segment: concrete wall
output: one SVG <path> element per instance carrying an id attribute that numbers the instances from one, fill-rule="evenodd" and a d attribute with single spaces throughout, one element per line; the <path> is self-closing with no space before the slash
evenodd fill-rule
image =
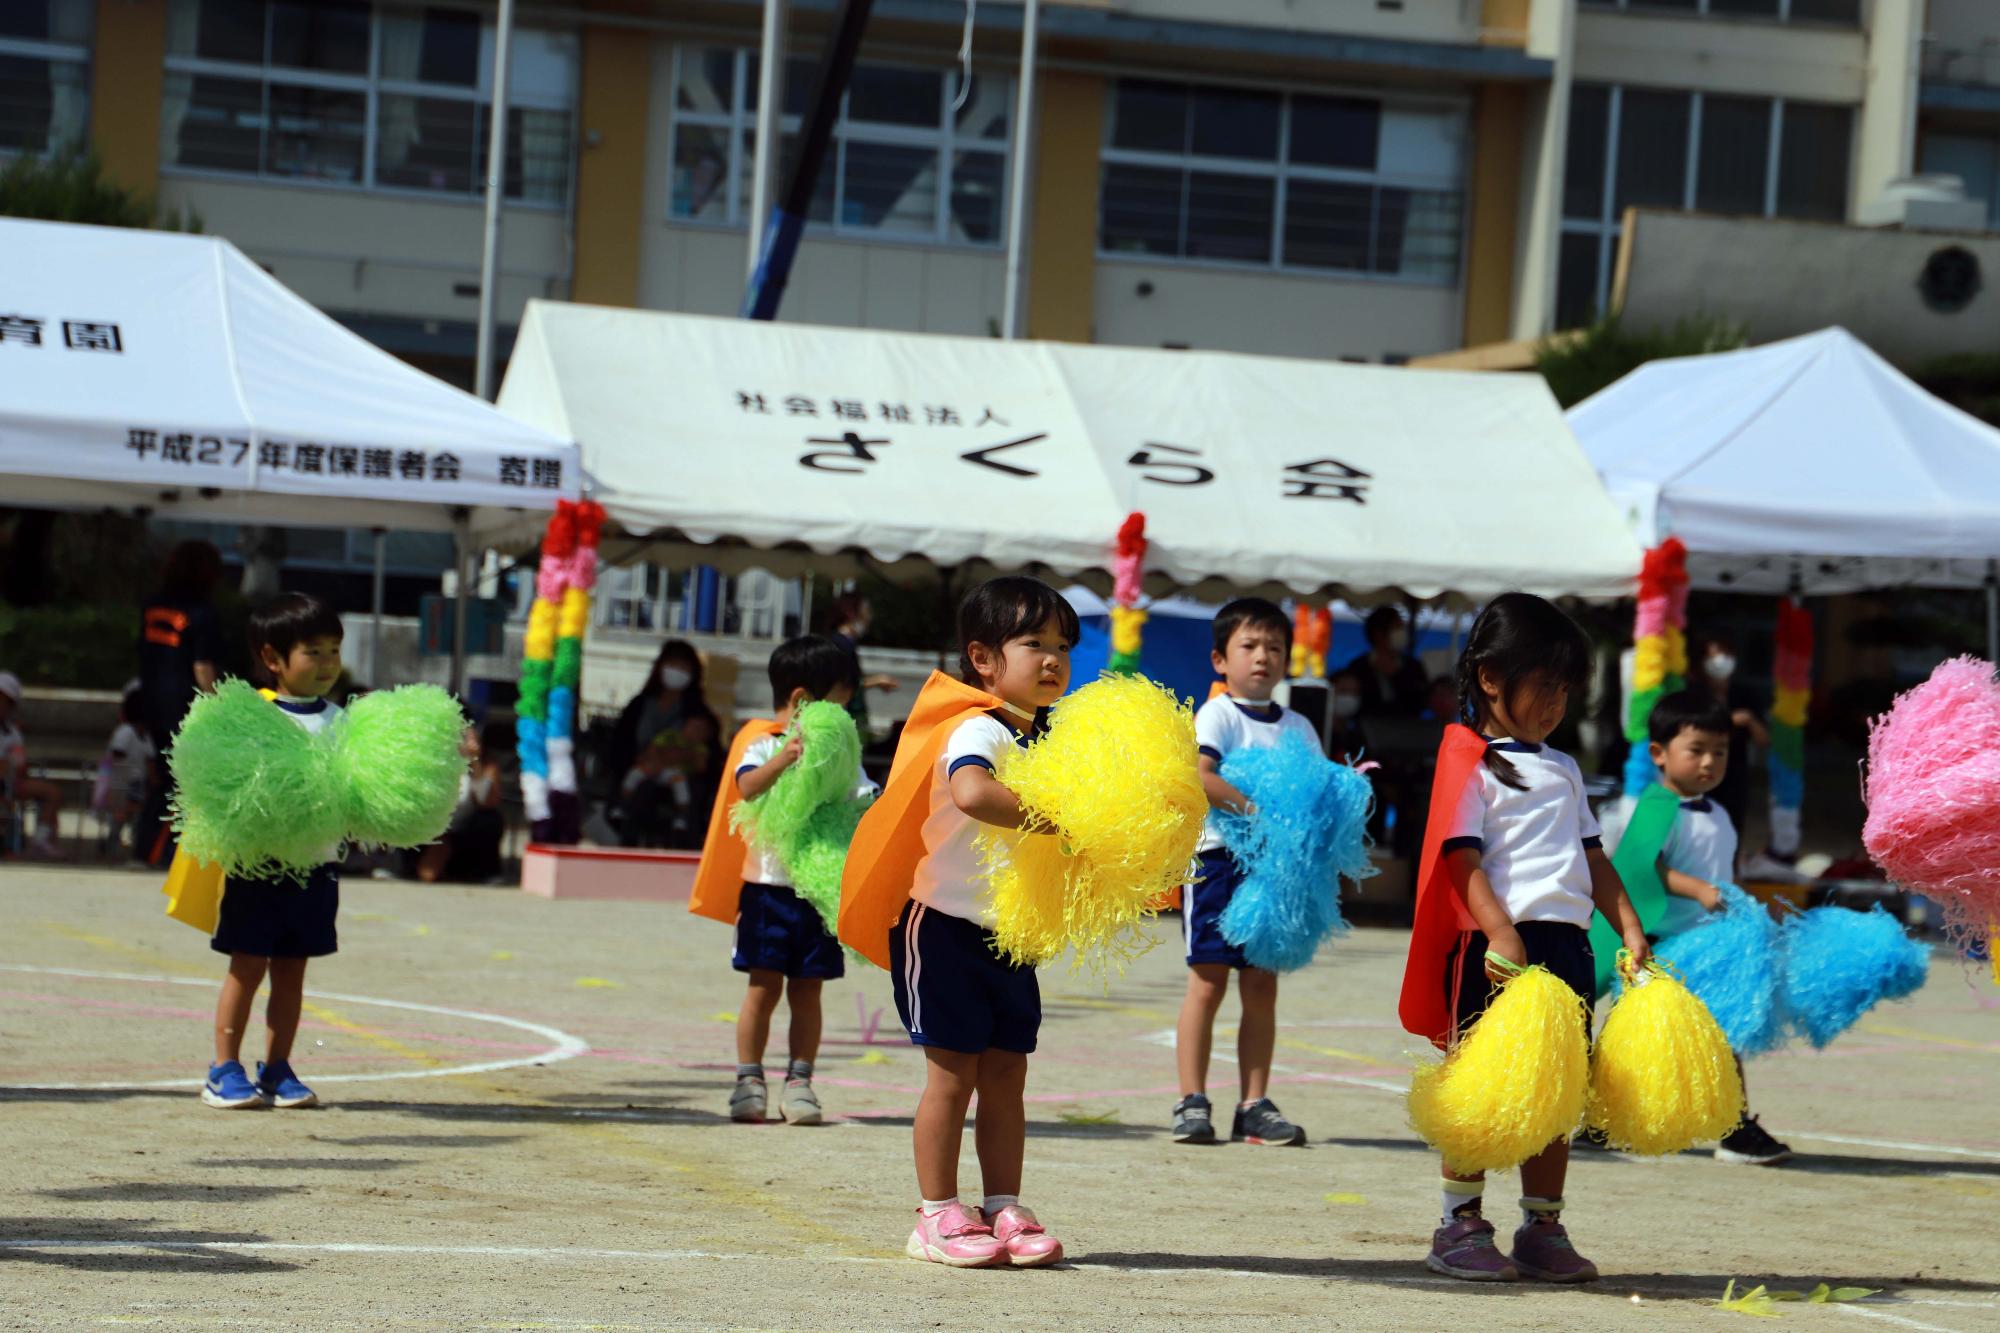
<path id="1" fill-rule="evenodd" d="M 1628 237 L 1630 260 L 1623 311 L 1627 325 L 1651 328 L 1703 313 L 1744 321 L 1753 341 L 1761 342 L 1840 324 L 1890 359 L 1907 364 L 1954 352 L 1987 351 L 2000 344 L 2000 235 L 1911 232 L 1781 220 L 1739 219 L 1640 211 Z M 1945 246 L 1962 246 L 1979 258 L 1985 285 L 1964 310 L 1943 315 L 1926 308 L 1916 286 L 1928 256 Z"/>
<path id="2" fill-rule="evenodd" d="M 483 207 L 476 199 L 433 201 L 412 196 L 168 175 L 160 181 L 161 202 L 170 209 L 188 208 L 202 216 L 209 232 L 227 237 L 305 299 L 326 310 L 469 322 L 476 317 Z M 504 215 L 502 272 L 496 318 L 505 325 L 517 322 L 527 298 L 568 296 L 566 218 L 560 211 L 510 208 Z M 454 292 L 457 284 L 466 284 L 472 295 Z"/>
<path id="3" fill-rule="evenodd" d="M 1719 16 L 1681 17 L 1586 9 L 1577 12 L 1573 76 L 1576 80 L 1858 104 L 1863 100 L 1868 70 L 1868 43 L 1860 31 L 1731 19 Z M 1877 0 L 1878 4 L 1906 4 L 1911 0 Z"/>
<path id="4" fill-rule="evenodd" d="M 1095 275 L 1096 341 L 1107 344 L 1154 347 L 1175 343 L 1202 349 L 1321 358 L 1357 357 L 1373 361 L 1388 355 L 1415 355 L 1459 346 L 1461 300 L 1458 288 L 1383 281 L 1360 281 L 1106 259 L 1098 264 Z M 1151 284 L 1151 295 L 1140 295 L 1141 284 Z"/>

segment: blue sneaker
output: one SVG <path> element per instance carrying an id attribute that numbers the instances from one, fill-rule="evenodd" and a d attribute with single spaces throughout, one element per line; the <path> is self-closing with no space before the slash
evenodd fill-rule
<path id="1" fill-rule="evenodd" d="M 264 1106 L 265 1102 L 257 1087 L 252 1084 L 241 1063 L 236 1060 L 211 1066 L 201 1095 L 205 1105 L 219 1109 L 246 1109 Z"/>
<path id="2" fill-rule="evenodd" d="M 287 1061 L 281 1060 L 268 1065 L 263 1062 L 258 1062 L 258 1079 L 256 1091 L 278 1109 L 292 1109 L 316 1106 L 318 1102 L 316 1094 L 299 1080 Z"/>

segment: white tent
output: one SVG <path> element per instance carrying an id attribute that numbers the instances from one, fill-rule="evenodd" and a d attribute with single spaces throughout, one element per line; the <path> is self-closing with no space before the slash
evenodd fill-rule
<path id="1" fill-rule="evenodd" d="M 295 296 L 224 239 L 0 218 L 0 252 L 8 269 L 0 303 L 0 501 L 17 505 L 148 511 L 166 516 L 293 525 L 444 529 L 468 518 L 474 528 L 504 525 L 510 510 L 545 510 L 580 487 L 576 449 L 564 438 L 523 423 L 381 351 Z"/>
<path id="2" fill-rule="evenodd" d="M 1484 597 L 1509 588 L 1610 597 L 1627 592 L 1640 555 L 1539 378 L 1444 373 L 1211 353 L 1120 349 L 773 324 L 539 302 L 530 303 L 499 400 L 503 410 L 579 442 L 599 500 L 623 531 L 703 562 L 787 570 L 854 559 L 1048 570 L 1102 581 L 1115 531 L 1130 510 L 1146 513 L 1153 582 L 1214 594 L 1229 587 Z"/>
<path id="3" fill-rule="evenodd" d="M 1834 328 L 1746 350 L 1650 362 L 1569 411 L 1569 422 L 1611 494 L 1645 545 L 1676 535 L 1690 548 L 1689 571 L 1697 586 L 1763 592 L 1833 593 L 1892 586 L 1976 586 L 1989 580 L 1989 559 L 2000 556 L 2000 432 L 1923 391 L 1844 329 Z"/>

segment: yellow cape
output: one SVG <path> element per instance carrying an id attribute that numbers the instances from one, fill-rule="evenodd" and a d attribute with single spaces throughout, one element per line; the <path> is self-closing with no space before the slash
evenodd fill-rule
<path id="1" fill-rule="evenodd" d="M 689 901 L 689 911 L 725 923 L 733 923 L 737 915 L 747 848 L 743 839 L 731 828 L 730 815 L 742 797 L 736 775 L 748 747 L 757 740 L 780 732 L 783 728 L 773 719 L 751 719 L 735 735 L 724 766 Z"/>
<path id="2" fill-rule="evenodd" d="M 178 845 L 162 890 L 167 899 L 165 915 L 212 936 L 218 924 L 220 906 L 226 877 L 221 867 L 198 861 L 180 851 Z M 275 701 L 277 693 L 268 689 L 259 689 L 258 693 L 268 701 Z"/>

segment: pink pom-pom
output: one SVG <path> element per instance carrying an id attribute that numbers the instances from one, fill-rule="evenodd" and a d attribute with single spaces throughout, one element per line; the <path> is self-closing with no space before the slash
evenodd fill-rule
<path id="1" fill-rule="evenodd" d="M 543 600 L 556 604 L 560 604 L 568 579 L 569 562 L 567 558 L 549 555 L 543 557 L 537 572 L 536 585 L 537 596 Z"/>
<path id="2" fill-rule="evenodd" d="M 1941 663 L 1928 681 L 1898 698 L 1871 726 L 1867 794 L 1869 808 L 1863 834 L 1870 855 L 1892 879 L 1936 901 L 1944 911 L 1946 930 L 1961 948 L 1986 938 L 2000 920 L 2000 691 L 1991 665 L 1968 656 Z"/>
<path id="3" fill-rule="evenodd" d="M 598 554 L 595 546 L 579 546 L 566 567 L 565 576 L 569 586 L 588 592 L 593 589 L 597 580 L 598 564 Z"/>
<path id="4" fill-rule="evenodd" d="M 1635 640 L 1663 635 L 1668 627 L 1668 599 L 1663 596 L 1644 597 L 1637 603 L 1633 633 Z"/>

